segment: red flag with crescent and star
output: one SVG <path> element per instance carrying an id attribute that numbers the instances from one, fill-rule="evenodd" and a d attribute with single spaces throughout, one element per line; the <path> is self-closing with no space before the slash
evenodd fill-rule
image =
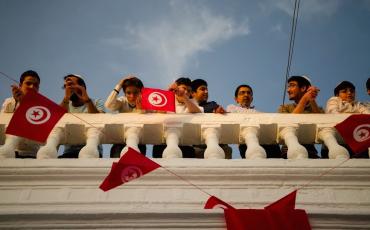
<path id="1" fill-rule="evenodd" d="M 51 131 L 55 125 L 67 111 L 62 107 L 52 101 L 46 97 L 40 94 L 35 91 L 29 91 L 24 97 L 22 101 L 19 106 L 14 113 L 10 122 L 6 130 L 6 134 L 9 134 L 22 137 L 36 141 L 41 142 L 45 142 Z"/>
<path id="2" fill-rule="evenodd" d="M 142 109 L 147 110 L 155 110 L 162 111 L 175 112 L 175 94 L 172 92 L 159 89 L 151 88 L 143 88 L 142 91 Z"/>
<path id="3" fill-rule="evenodd" d="M 343 138 L 346 144 L 351 148 L 354 153 L 360 153 L 367 150 L 370 146 L 370 114 L 353 114 L 346 119 L 342 122 L 336 125 L 335 127 Z"/>
<path id="4" fill-rule="evenodd" d="M 219 208 L 226 209 L 230 208 L 231 209 L 235 209 L 235 208 L 226 202 L 214 196 L 211 196 L 207 201 L 204 207 L 204 209 L 210 209 Z"/>
<path id="5" fill-rule="evenodd" d="M 224 209 L 224 215 L 227 227 L 228 230 L 242 230 L 246 229 L 257 230 L 293 230 L 298 229 L 307 230 L 311 229 L 307 214 L 303 209 L 295 209 L 295 204 L 297 189 L 287 195 L 262 209 L 237 209 L 216 197 L 211 196 L 206 203 L 205 208 L 220 208 Z"/>
<path id="6" fill-rule="evenodd" d="M 129 147 L 127 152 L 122 156 L 118 162 L 113 162 L 111 170 L 108 175 L 104 180 L 99 187 L 102 191 L 107 191 L 130 181 L 138 178 L 162 166 L 144 156 L 140 153 Z"/>

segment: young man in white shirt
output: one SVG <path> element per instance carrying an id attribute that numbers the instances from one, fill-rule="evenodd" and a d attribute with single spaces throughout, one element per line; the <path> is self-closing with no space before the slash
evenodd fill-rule
<path id="1" fill-rule="evenodd" d="M 370 109 L 364 104 L 356 101 L 356 95 L 355 86 L 351 82 L 347 81 L 343 81 L 337 85 L 334 90 L 334 95 L 336 96 L 330 98 L 327 103 L 326 109 L 326 113 L 334 114 L 345 113 L 351 113 L 370 114 Z M 369 158 L 368 150 L 361 153 L 355 154 L 347 145 L 343 145 L 350 153 L 351 158 Z M 328 158 L 328 150 L 326 146 L 323 146 L 321 153 L 323 158 Z"/>
<path id="2" fill-rule="evenodd" d="M 64 107 L 69 113 L 104 113 L 104 107 L 102 101 L 98 99 L 98 100 L 91 99 L 88 94 L 85 82 L 80 75 L 70 74 L 64 77 L 64 86 L 65 94 L 60 106 Z M 78 158 L 79 152 L 85 145 L 65 145 L 64 152 L 59 158 Z M 98 150 L 101 158 L 102 156 L 102 145 L 98 145 Z"/>
<path id="3" fill-rule="evenodd" d="M 238 105 L 228 105 L 226 111 L 230 113 L 259 113 L 252 104 L 253 100 L 253 91 L 252 87 L 246 84 L 242 84 L 244 85 L 239 85 L 236 89 L 234 93 L 234 99 Z M 280 148 L 278 144 L 270 144 L 268 145 L 261 145 L 265 150 L 268 158 L 279 158 L 281 157 L 281 153 Z M 242 158 L 246 158 L 245 153 L 247 149 L 247 145 L 245 144 L 241 144 L 237 147 L 239 147 L 239 151 Z"/>
<path id="4" fill-rule="evenodd" d="M 191 96 L 191 79 L 182 77 L 178 79 L 170 85 L 169 90 L 175 92 L 175 99 L 176 113 L 203 113 L 204 109 L 198 105 L 198 104 L 195 100 L 190 98 Z M 191 146 L 179 146 L 182 151 L 184 158 L 195 158 L 195 153 L 194 148 Z M 167 145 L 153 145 L 153 157 L 158 158 L 162 157 L 163 152 Z"/>
<path id="5" fill-rule="evenodd" d="M 144 86 L 141 80 L 133 75 L 128 75 L 120 80 L 108 97 L 105 103 L 105 107 L 109 109 L 109 110 L 113 112 L 124 113 L 140 113 L 145 112 L 141 108 L 141 91 Z M 121 144 L 113 144 L 110 151 L 110 158 L 119 158 L 123 148 L 127 145 L 123 143 Z M 144 155 L 146 154 L 146 144 L 139 144 L 138 146 L 141 153 Z M 117 97 L 121 90 L 122 89 L 124 96 Z"/>
<path id="6" fill-rule="evenodd" d="M 6 113 L 14 113 L 21 103 L 23 98 L 28 91 L 33 90 L 37 92 L 39 91 L 40 79 L 38 73 L 32 70 L 28 70 L 23 73 L 22 74 L 19 81 L 19 85 L 12 85 L 11 87 L 12 93 L 12 97 L 6 98 L 2 106 L 1 112 Z M 35 158 L 38 150 L 40 146 L 39 143 L 29 140 L 23 138 L 20 142 L 15 151 L 15 158 Z"/>
<path id="7" fill-rule="evenodd" d="M 231 104 L 227 106 L 226 111 L 232 113 L 258 113 L 258 111 L 252 106 L 253 98 L 253 91 L 251 87 L 249 85 L 243 84 L 244 85 L 239 85 L 236 89 L 234 95 L 234 99 L 237 104 L 238 105 Z"/>
<path id="8" fill-rule="evenodd" d="M 341 113 L 354 113 L 369 114 L 370 112 L 369 108 L 364 104 L 360 102 L 356 101 L 356 94 L 355 87 L 351 82 L 347 81 L 343 81 L 337 85 L 334 90 L 334 96 L 329 99 L 326 106 L 326 113 L 330 113 L 334 114 Z"/>

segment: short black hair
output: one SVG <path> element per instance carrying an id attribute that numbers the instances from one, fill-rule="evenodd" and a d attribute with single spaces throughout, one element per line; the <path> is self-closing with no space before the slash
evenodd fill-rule
<path id="1" fill-rule="evenodd" d="M 339 95 L 339 91 L 345 89 L 349 88 L 355 90 L 355 87 L 351 82 L 347 81 L 343 81 L 337 85 L 334 90 L 334 95 L 337 96 Z"/>
<path id="2" fill-rule="evenodd" d="M 139 88 L 141 90 L 144 86 L 141 80 L 135 77 L 130 78 L 125 80 L 124 81 L 122 86 L 124 92 L 125 91 L 127 87 L 132 86 Z"/>
<path id="3" fill-rule="evenodd" d="M 307 88 L 311 86 L 311 84 L 307 77 L 303 76 L 292 76 L 288 79 L 288 83 L 292 81 L 296 81 L 300 89 L 301 88 L 305 86 L 307 87 Z"/>
<path id="4" fill-rule="evenodd" d="M 208 85 L 206 81 L 202 79 L 195 79 L 197 80 L 193 80 L 191 83 L 191 87 L 193 92 L 196 92 L 199 87 L 203 85 L 208 87 Z"/>
<path id="5" fill-rule="evenodd" d="M 370 90 L 370 77 L 369 77 L 366 82 L 367 91 L 368 90 Z"/>
<path id="6" fill-rule="evenodd" d="M 240 89 L 240 88 L 245 87 L 250 89 L 252 93 L 253 96 L 253 91 L 252 87 L 246 84 L 241 84 L 243 85 L 239 85 L 236 89 L 234 94 L 236 99 L 237 95 L 238 97 L 238 93 Z"/>
<path id="7" fill-rule="evenodd" d="M 20 78 L 20 84 L 22 84 L 26 77 L 29 76 L 37 79 L 40 84 L 40 78 L 37 72 L 32 70 L 28 70 L 23 73 L 22 74 Z"/>
<path id="8" fill-rule="evenodd" d="M 179 78 L 175 81 L 177 85 L 185 85 L 189 87 L 191 87 L 191 82 L 190 78 L 182 77 Z"/>
<path id="9" fill-rule="evenodd" d="M 82 76 L 74 74 L 69 74 L 65 76 L 64 79 L 65 80 L 69 77 L 73 77 L 77 78 L 77 83 L 82 86 L 86 89 L 86 85 L 84 80 L 83 80 Z"/>

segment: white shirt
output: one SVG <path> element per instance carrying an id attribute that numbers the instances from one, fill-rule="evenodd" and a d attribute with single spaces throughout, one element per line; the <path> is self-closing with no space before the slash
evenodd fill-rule
<path id="1" fill-rule="evenodd" d="M 73 106 L 72 101 L 69 101 L 69 108 L 68 112 L 71 113 L 88 113 L 88 106 L 86 104 L 77 107 Z M 104 112 L 104 107 L 102 101 L 99 99 L 95 100 L 91 99 L 94 103 L 94 104 L 99 112 Z"/>
<path id="2" fill-rule="evenodd" d="M 183 113 L 189 113 L 189 111 L 185 104 L 186 103 L 181 103 L 176 100 L 175 101 L 175 105 L 176 113 L 182 114 Z M 189 99 L 192 103 L 196 105 L 201 111 L 201 113 L 204 113 L 204 108 L 200 106 L 199 105 L 196 100 L 192 99 Z"/>
<path id="3" fill-rule="evenodd" d="M 239 105 L 237 105 L 231 104 L 227 106 L 226 111 L 230 113 L 261 113 L 253 108 L 255 107 L 250 107 L 248 108 L 242 107 Z"/>
<path id="4" fill-rule="evenodd" d="M 13 113 L 15 111 L 15 107 L 18 107 L 19 105 L 19 103 L 16 103 L 15 99 L 13 98 L 15 97 L 12 97 L 5 99 L 3 104 L 2 107 L 1 112 L 6 113 Z"/>
<path id="5" fill-rule="evenodd" d="M 106 100 L 104 104 L 106 108 L 112 111 L 116 111 L 120 113 L 124 113 L 131 112 L 141 113 L 143 111 L 134 107 L 130 106 L 130 105 L 126 97 L 127 96 L 124 96 L 118 97 L 118 94 L 114 89 L 110 94 Z M 119 88 L 119 85 L 118 85 L 114 88 Z"/>
<path id="6" fill-rule="evenodd" d="M 327 103 L 325 112 L 328 113 L 334 114 L 339 113 L 353 113 L 370 114 L 370 108 L 365 105 L 359 102 L 355 101 L 351 103 L 342 100 L 341 98 L 337 97 L 331 97 L 328 101 Z"/>

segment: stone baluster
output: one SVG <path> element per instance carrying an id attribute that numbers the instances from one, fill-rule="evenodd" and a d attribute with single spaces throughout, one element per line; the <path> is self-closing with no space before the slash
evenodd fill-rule
<path id="1" fill-rule="evenodd" d="M 219 145 L 220 131 L 220 127 L 218 126 L 202 126 L 202 136 L 207 147 L 204 153 L 204 158 L 207 159 L 225 159 L 225 154 L 223 150 Z"/>
<path id="2" fill-rule="evenodd" d="M 297 128 L 295 127 L 286 127 L 282 129 L 281 130 L 279 135 L 284 141 L 288 148 L 287 157 L 289 159 L 297 159 L 308 158 L 308 153 L 305 147 L 300 144 L 299 144 L 297 136 Z"/>
<path id="3" fill-rule="evenodd" d="M 181 127 L 166 127 L 165 129 L 164 136 L 166 140 L 167 147 L 164 149 L 163 154 L 163 158 L 181 158 L 182 156 L 182 152 L 180 148 L 179 147 L 179 142 L 181 135 Z"/>
<path id="4" fill-rule="evenodd" d="M 329 152 L 328 157 L 329 155 L 329 159 L 346 159 L 350 158 L 348 150 L 342 146 L 339 145 L 337 141 L 335 136 L 336 132 L 334 128 L 328 127 L 324 128 L 320 128 L 318 134 L 318 138 L 323 141 L 328 148 Z"/>
<path id="5" fill-rule="evenodd" d="M 139 152 L 140 152 L 138 145 L 140 141 L 140 139 L 142 132 L 142 125 L 138 125 L 134 124 L 135 125 L 129 124 L 125 126 L 125 131 L 124 133 L 126 145 L 124 149 L 122 151 L 120 156 L 124 155 L 128 150 L 129 147 L 134 149 Z"/>
<path id="6" fill-rule="evenodd" d="M 55 127 L 49 135 L 47 139 L 46 145 L 41 147 L 37 153 L 37 159 L 50 159 L 57 158 L 58 152 L 57 154 L 58 149 L 57 149 L 63 138 L 63 134 L 64 134 L 63 128 L 59 127 Z"/>
<path id="7" fill-rule="evenodd" d="M 98 144 L 99 145 L 100 144 L 102 136 L 103 136 L 101 130 L 103 128 L 90 127 L 86 129 L 86 145 L 80 150 L 79 154 L 79 158 L 99 158 Z"/>
<path id="8" fill-rule="evenodd" d="M 0 147 L 0 158 L 14 158 L 15 156 L 15 150 L 19 143 L 21 139 L 20 137 L 11 135 L 6 135 L 6 137 L 4 145 Z"/>
<path id="9" fill-rule="evenodd" d="M 254 126 L 250 126 L 248 127 L 241 127 L 241 131 L 240 133 L 241 135 L 244 139 L 247 146 L 247 149 L 245 153 L 246 159 L 261 159 L 266 158 L 266 153 L 265 149 L 260 146 L 258 138 L 259 132 L 259 127 Z"/>

